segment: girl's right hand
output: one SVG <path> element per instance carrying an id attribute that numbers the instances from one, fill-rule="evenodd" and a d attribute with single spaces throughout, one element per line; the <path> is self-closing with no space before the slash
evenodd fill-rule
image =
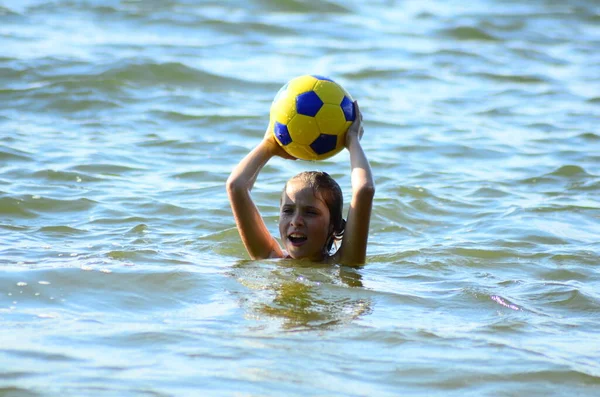
<path id="1" fill-rule="evenodd" d="M 271 130 L 268 128 L 263 138 L 262 144 L 266 146 L 269 151 L 273 156 L 277 156 L 286 159 L 293 160 L 297 160 L 297 158 L 287 153 L 277 141 L 274 136 Z"/>

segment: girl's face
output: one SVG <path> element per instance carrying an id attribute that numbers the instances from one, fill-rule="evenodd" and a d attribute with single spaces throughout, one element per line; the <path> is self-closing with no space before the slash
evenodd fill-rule
<path id="1" fill-rule="evenodd" d="M 330 223 L 330 212 L 325 202 L 313 193 L 313 188 L 300 180 L 292 180 L 287 185 L 282 197 L 282 201 L 280 210 L 279 229 L 282 241 L 287 251 L 292 258 L 306 258 L 317 261 L 323 259 L 325 245 L 332 230 Z"/>

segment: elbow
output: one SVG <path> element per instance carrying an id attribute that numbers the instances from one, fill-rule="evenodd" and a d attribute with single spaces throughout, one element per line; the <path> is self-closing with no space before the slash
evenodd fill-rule
<path id="1" fill-rule="evenodd" d="M 228 195 L 232 195 L 245 189 L 243 182 L 238 179 L 240 178 L 236 178 L 232 175 L 227 179 L 226 184 L 226 188 Z"/>
<path id="2" fill-rule="evenodd" d="M 366 199 L 370 199 L 372 200 L 375 194 L 375 185 L 372 183 L 366 183 L 357 188 L 355 194 L 359 197 Z"/>

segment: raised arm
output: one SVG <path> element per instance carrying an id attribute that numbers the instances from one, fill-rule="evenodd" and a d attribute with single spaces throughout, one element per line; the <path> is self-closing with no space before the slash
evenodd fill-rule
<path id="1" fill-rule="evenodd" d="M 266 163 L 274 156 L 280 156 L 286 158 L 291 158 L 281 148 L 268 131 L 261 142 L 247 155 L 242 159 L 232 172 L 227 181 L 226 187 L 234 218 L 241 238 L 249 254 L 252 259 L 262 259 L 283 256 L 282 250 L 275 238 L 270 234 L 263 219 L 251 197 L 250 193 L 258 175 Z"/>
<path id="2" fill-rule="evenodd" d="M 371 212 L 373 199 L 375 191 L 375 187 L 371 170 L 368 160 L 359 142 L 363 134 L 362 115 L 355 101 L 356 119 L 347 133 L 346 146 L 350 154 L 351 176 L 352 196 L 345 229 L 340 250 L 340 263 L 352 265 L 362 264 L 365 262 Z"/>

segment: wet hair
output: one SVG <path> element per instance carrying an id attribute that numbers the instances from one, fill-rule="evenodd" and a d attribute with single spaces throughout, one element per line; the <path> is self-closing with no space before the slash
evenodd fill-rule
<path id="1" fill-rule="evenodd" d="M 341 240 L 344 232 L 346 221 L 342 218 L 343 204 L 343 194 L 339 185 L 328 173 L 321 171 L 305 171 L 296 175 L 288 180 L 284 187 L 282 195 L 286 190 L 289 183 L 298 180 L 304 182 L 313 189 L 315 196 L 320 196 L 323 200 L 328 208 L 330 213 L 330 224 L 334 228 L 324 247 L 326 256 L 331 252 L 334 242 Z"/>

